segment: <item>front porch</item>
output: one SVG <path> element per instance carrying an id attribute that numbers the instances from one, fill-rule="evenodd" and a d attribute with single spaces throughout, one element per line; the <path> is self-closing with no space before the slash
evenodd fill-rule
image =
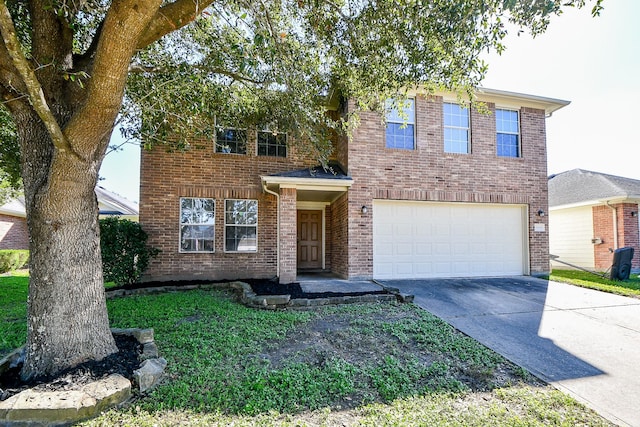
<path id="1" fill-rule="evenodd" d="M 344 198 L 353 182 L 336 164 L 326 168 L 317 167 L 261 177 L 263 191 L 277 197 L 278 205 L 277 232 L 277 275 L 281 283 L 290 283 L 298 281 L 298 275 L 313 272 L 329 272 L 340 275 L 342 270 L 335 265 L 334 260 L 339 254 L 344 255 L 347 249 L 341 246 L 346 241 L 347 225 L 346 203 L 339 203 Z"/>

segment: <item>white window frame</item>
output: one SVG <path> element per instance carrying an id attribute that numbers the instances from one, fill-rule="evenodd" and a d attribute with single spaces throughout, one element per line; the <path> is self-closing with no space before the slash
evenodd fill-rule
<path id="1" fill-rule="evenodd" d="M 258 253 L 258 225 L 259 203 L 257 199 L 224 199 L 224 253 Z M 255 224 L 248 224 L 244 223 L 238 224 L 227 224 L 227 201 L 236 201 L 255 202 L 256 206 L 256 213 Z M 227 231 L 228 227 L 255 227 L 255 249 L 249 250 L 227 250 Z"/>
<path id="2" fill-rule="evenodd" d="M 455 102 L 443 102 L 443 138 L 444 144 L 443 148 L 445 153 L 460 154 L 471 154 L 471 119 L 470 108 L 467 106 L 465 107 Z M 447 150 L 447 144 L 446 131 L 447 129 L 460 130 L 465 130 L 467 136 L 466 140 L 467 144 L 466 147 L 466 151 L 451 151 Z M 450 105 L 457 106 L 461 110 L 463 110 L 467 112 L 466 116 L 467 120 L 466 127 L 454 126 L 450 125 L 446 125 L 446 120 L 445 118 L 446 114 L 444 110 L 446 105 Z"/>
<path id="3" fill-rule="evenodd" d="M 214 142 L 214 152 L 217 153 L 224 154 L 247 155 L 248 149 L 247 142 L 248 144 L 248 133 L 247 129 L 243 128 L 230 127 L 220 126 L 216 126 Z M 224 132 L 228 130 L 231 130 L 239 132 L 244 132 L 244 146 L 245 148 L 244 153 L 240 153 L 229 151 L 225 151 L 219 148 L 218 139 L 218 132 Z"/>
<path id="4" fill-rule="evenodd" d="M 400 101 L 389 99 L 385 102 L 385 117 L 386 121 L 385 134 L 385 148 L 389 149 L 410 150 L 416 150 L 417 143 L 416 132 L 416 98 L 407 98 L 406 100 Z M 405 147 L 389 146 L 387 138 L 389 124 L 400 124 L 402 129 L 412 125 L 412 140 L 413 144 L 411 148 Z M 401 108 L 392 107 L 394 103 L 399 103 Z M 406 104 L 410 104 L 412 108 L 408 109 Z"/>
<path id="5" fill-rule="evenodd" d="M 195 253 L 215 253 L 215 219 L 216 203 L 215 199 L 211 198 L 187 197 L 181 197 L 179 200 L 179 231 L 178 235 L 179 241 L 178 240 L 179 253 L 184 253 L 188 254 Z M 192 227 L 196 226 L 205 227 L 212 227 L 212 250 L 184 250 L 182 245 L 183 241 L 182 235 L 184 226 Z M 183 201 L 187 199 L 196 200 L 209 200 L 213 203 L 212 218 L 213 223 L 191 222 L 183 222 L 183 215 L 182 211 Z M 208 239 L 200 239 L 204 241 Z"/>
<path id="6" fill-rule="evenodd" d="M 256 155 L 262 157 L 270 157 L 287 158 L 288 154 L 288 145 L 287 141 L 288 137 L 287 133 L 279 132 L 275 134 L 268 129 L 263 129 L 256 132 Z M 267 154 L 260 154 L 260 134 L 266 134 L 271 135 L 277 138 L 282 135 L 284 135 L 284 156 L 276 155 L 275 156 L 268 154 L 268 144 L 267 147 Z M 280 146 L 276 145 L 278 151 L 280 150 Z"/>
<path id="7" fill-rule="evenodd" d="M 502 108 L 496 107 L 495 111 L 496 113 L 496 154 L 498 157 L 509 158 L 522 158 L 522 149 L 521 126 L 521 117 L 520 110 L 511 108 Z M 511 135 L 515 135 L 517 138 L 517 152 L 516 156 L 507 156 L 498 154 L 498 134 Z M 516 132 L 504 131 L 498 131 L 497 120 L 497 111 L 505 111 L 512 112 L 516 113 L 517 121 L 517 126 L 518 128 Z"/>

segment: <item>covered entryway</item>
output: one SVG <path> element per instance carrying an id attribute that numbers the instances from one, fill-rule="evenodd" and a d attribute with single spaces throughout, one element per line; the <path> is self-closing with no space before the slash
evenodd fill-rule
<path id="1" fill-rule="evenodd" d="M 319 270 L 323 268 L 323 235 L 322 230 L 323 210 L 298 210 L 297 215 L 297 264 L 298 270 Z"/>
<path id="2" fill-rule="evenodd" d="M 526 206 L 471 203 L 455 203 L 376 200 L 373 205 L 374 278 L 383 279 L 500 276 L 528 274 L 528 264 Z"/>
<path id="3" fill-rule="evenodd" d="M 261 176 L 262 187 L 265 192 L 275 196 L 278 204 L 277 215 L 277 229 L 273 231 L 277 234 L 277 274 L 281 283 L 291 283 L 295 281 L 298 272 L 323 271 L 330 268 L 327 259 L 331 257 L 330 250 L 331 246 L 327 241 L 332 230 L 330 214 L 336 214 L 331 205 L 346 193 L 354 182 L 337 164 L 331 163 L 325 166 L 319 166 Z"/>

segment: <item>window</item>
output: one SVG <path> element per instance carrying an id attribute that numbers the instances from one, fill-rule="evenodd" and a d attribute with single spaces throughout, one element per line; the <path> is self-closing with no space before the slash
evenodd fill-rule
<path id="1" fill-rule="evenodd" d="M 387 101 L 386 118 L 387 123 L 386 132 L 386 148 L 393 148 L 413 150 L 415 147 L 415 99 L 408 99 L 395 108 L 391 106 L 392 101 Z"/>
<path id="2" fill-rule="evenodd" d="M 459 104 L 451 103 L 443 103 L 444 130 L 444 151 L 448 153 L 470 153 L 469 122 L 469 109 L 461 107 Z"/>
<path id="3" fill-rule="evenodd" d="M 258 204 L 258 200 L 238 200 L 230 199 L 225 201 L 225 252 L 257 252 L 257 232 Z"/>
<path id="4" fill-rule="evenodd" d="M 246 130 L 230 128 L 219 128 L 216 132 L 215 152 L 219 153 L 223 153 L 246 154 Z"/>
<path id="5" fill-rule="evenodd" d="M 496 117 L 497 145 L 497 155 L 507 157 L 520 157 L 519 126 L 519 118 L 518 111 L 508 110 L 496 109 L 495 113 Z"/>
<path id="6" fill-rule="evenodd" d="M 201 198 L 180 198 L 180 252 L 214 252 L 215 216 L 215 202 L 213 199 Z"/>
<path id="7" fill-rule="evenodd" d="M 286 133 L 275 133 L 268 130 L 258 131 L 257 143 L 259 156 L 267 156 L 286 157 L 287 155 Z"/>

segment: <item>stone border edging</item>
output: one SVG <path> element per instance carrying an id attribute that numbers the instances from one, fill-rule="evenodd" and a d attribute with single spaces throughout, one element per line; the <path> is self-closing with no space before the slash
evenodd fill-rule
<path id="1" fill-rule="evenodd" d="M 0 427 L 28 426 L 61 426 L 97 416 L 102 411 L 125 402 L 132 396 L 132 386 L 142 394 L 157 385 L 161 378 L 167 364 L 166 360 L 158 356 L 158 349 L 155 343 L 153 329 L 141 329 L 137 328 L 121 329 L 112 328 L 112 334 L 132 336 L 142 345 L 142 353 L 139 357 L 140 367 L 133 372 L 134 384 L 120 374 L 112 374 L 104 378 L 87 384 L 76 390 L 42 391 L 27 389 L 0 402 Z M 18 367 L 24 359 L 24 345 L 0 360 L 0 375 L 10 369 Z"/>
<path id="2" fill-rule="evenodd" d="M 238 292 L 240 301 L 245 305 L 254 308 L 270 309 L 272 310 L 286 308 L 298 309 L 330 305 L 379 302 L 394 302 L 409 303 L 413 302 L 414 295 L 400 293 L 398 289 L 387 287 L 375 281 L 379 285 L 390 294 L 386 295 L 376 294 L 370 294 L 359 296 L 336 296 L 325 298 L 308 299 L 304 298 L 292 299 L 290 295 L 256 295 L 249 283 L 238 281 L 229 282 L 179 286 L 172 285 L 146 288 L 107 290 L 106 294 L 107 298 L 121 297 L 126 296 L 155 294 L 167 292 L 214 288 L 227 289 L 232 289 Z"/>

